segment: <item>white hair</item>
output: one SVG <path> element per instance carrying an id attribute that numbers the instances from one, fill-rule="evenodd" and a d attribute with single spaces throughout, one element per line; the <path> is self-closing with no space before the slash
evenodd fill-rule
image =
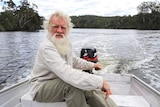
<path id="1" fill-rule="evenodd" d="M 63 12 L 61 11 L 57 11 L 51 15 L 49 19 L 50 20 L 45 20 L 43 23 L 43 28 L 48 30 L 50 34 L 51 30 L 51 21 L 52 17 L 57 16 L 55 17 L 59 17 L 66 20 L 67 26 L 67 34 L 69 34 L 69 33 L 73 27 L 74 26 L 72 22 L 71 23 L 71 19 L 70 16 L 69 16 Z"/>

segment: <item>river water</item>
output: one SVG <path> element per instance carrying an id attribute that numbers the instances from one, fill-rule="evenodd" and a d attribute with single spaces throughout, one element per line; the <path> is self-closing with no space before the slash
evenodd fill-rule
<path id="1" fill-rule="evenodd" d="M 77 56 L 80 56 L 80 52 L 81 48 L 87 48 L 85 47 L 93 48 L 97 48 L 98 60 L 102 64 L 103 68 L 100 72 L 94 71 L 96 73 L 130 73 L 134 74 L 147 83 L 159 91 L 160 91 L 160 30 L 126 30 L 104 29 L 74 29 L 71 33 L 71 38 L 73 50 Z M 29 78 L 33 66 L 36 53 L 39 46 L 41 42 L 46 36 L 47 32 L 42 30 L 38 32 L 0 32 L 0 89 L 3 89 Z"/>

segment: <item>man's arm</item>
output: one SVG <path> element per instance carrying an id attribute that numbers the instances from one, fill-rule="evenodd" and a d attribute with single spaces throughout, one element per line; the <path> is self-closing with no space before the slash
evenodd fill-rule
<path id="1" fill-rule="evenodd" d="M 90 62 L 87 61 L 81 58 L 80 58 L 73 54 L 73 68 L 77 69 L 86 70 L 92 70 L 90 69 L 94 68 L 94 63 Z"/>

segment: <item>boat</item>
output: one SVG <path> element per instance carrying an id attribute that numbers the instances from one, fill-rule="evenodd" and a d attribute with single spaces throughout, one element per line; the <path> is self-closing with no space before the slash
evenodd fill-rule
<path id="1" fill-rule="evenodd" d="M 108 96 L 110 97 L 106 99 L 109 101 L 112 106 L 111 107 L 154 107 L 160 107 L 160 92 L 150 86 L 136 76 L 132 74 L 116 74 L 112 73 L 114 74 L 95 74 L 101 76 L 109 82 L 112 91 L 112 95 Z M 29 89 L 29 82 L 30 81 L 26 80 L 7 88 L 0 91 L 0 107 L 66 107 L 66 106 L 65 102 L 61 102 L 45 103 L 41 103 L 34 101 L 32 101 L 28 93 Z M 141 106 L 140 105 L 139 103 L 141 103 Z"/>

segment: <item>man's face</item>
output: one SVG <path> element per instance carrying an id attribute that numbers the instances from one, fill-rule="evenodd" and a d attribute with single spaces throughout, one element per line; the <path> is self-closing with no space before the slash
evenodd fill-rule
<path id="1" fill-rule="evenodd" d="M 65 36 L 67 31 L 67 27 L 66 20 L 59 17 L 54 17 L 56 16 L 52 17 L 51 22 L 51 34 L 55 36 L 55 38 L 59 39 L 57 38 L 63 38 L 63 34 Z"/>
<path id="2" fill-rule="evenodd" d="M 66 20 L 59 17 L 53 16 L 51 20 L 50 21 L 51 25 L 50 38 L 52 43 L 54 44 L 61 55 L 67 55 L 68 51 L 69 53 L 70 45 L 69 36 L 67 34 L 67 29 L 68 31 L 67 26 Z"/>

